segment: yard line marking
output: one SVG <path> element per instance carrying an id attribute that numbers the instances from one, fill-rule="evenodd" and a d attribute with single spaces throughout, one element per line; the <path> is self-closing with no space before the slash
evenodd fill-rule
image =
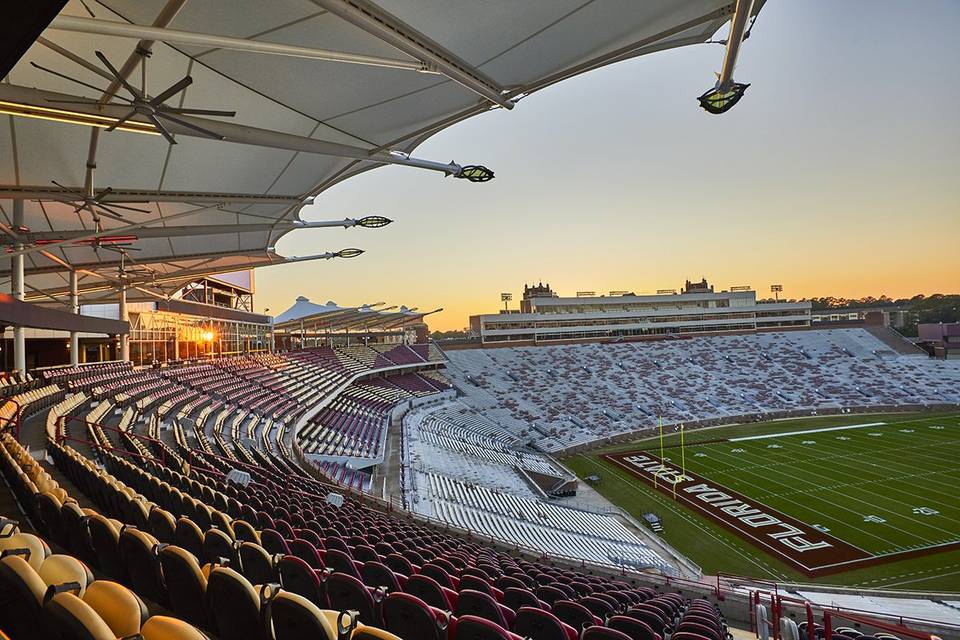
<path id="1" fill-rule="evenodd" d="M 883 426 L 889 423 L 885 422 L 874 422 L 861 424 L 844 426 L 830 427 L 788 432 L 731 438 L 727 441 L 734 442 L 763 439 L 824 432 L 864 428 L 868 427 Z"/>
<path id="2" fill-rule="evenodd" d="M 788 498 L 787 501 L 795 505 L 801 509 L 806 509 L 823 517 L 837 522 L 846 527 L 852 527 L 850 523 L 839 518 L 831 516 L 811 507 Z M 825 492 L 832 492 L 828 489 L 811 481 L 787 473 L 779 469 L 772 469 L 771 471 L 778 474 L 795 481 L 808 483 L 816 486 L 820 486 Z M 847 500 L 853 500 L 886 512 L 892 514 L 896 517 L 904 517 L 888 508 L 875 505 L 851 495 L 842 494 Z M 926 541 L 926 539 L 914 533 L 888 523 L 881 525 L 898 531 L 911 539 L 915 539 L 920 538 Z M 917 525 L 924 525 L 931 530 L 935 530 L 948 535 L 954 535 L 953 533 L 930 524 L 915 520 L 911 518 L 906 519 Z M 892 546 L 904 548 L 904 545 L 898 545 L 894 542 L 861 529 L 861 533 L 868 535 L 884 542 Z M 752 475 L 791 489 L 790 485 L 775 479 L 769 476 L 765 477 L 752 472 L 746 472 Z M 832 505 L 837 504 L 826 497 L 812 496 L 817 500 Z M 754 487 L 763 491 L 763 488 L 746 480 L 746 483 Z M 721 452 L 717 452 L 723 455 L 737 459 L 737 457 Z M 885 496 L 880 496 L 893 502 L 898 502 Z M 900 503 L 910 507 L 914 506 L 904 503 Z M 847 544 L 853 544 L 848 539 Z M 831 491 L 835 494 L 841 492 Z M 797 518 L 803 521 L 804 518 Z"/>
<path id="3" fill-rule="evenodd" d="M 922 582 L 931 579 L 940 578 L 958 574 L 960 574 L 960 571 L 952 571 L 946 573 L 928 576 L 925 576 L 897 582 L 879 585 L 876 586 L 878 587 L 886 588 L 900 586 L 917 582 Z"/>

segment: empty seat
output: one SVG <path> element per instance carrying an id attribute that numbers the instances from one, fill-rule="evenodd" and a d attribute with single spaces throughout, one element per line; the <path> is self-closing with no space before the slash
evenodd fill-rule
<path id="1" fill-rule="evenodd" d="M 544 608 L 549 606 L 537 599 L 536 595 L 532 592 L 525 588 L 509 587 L 503 592 L 503 604 L 517 612 L 521 607 L 527 607 Z"/>
<path id="2" fill-rule="evenodd" d="M 453 626 L 454 631 L 451 636 L 451 640 L 522 640 L 521 637 L 488 620 L 474 616 L 467 615 L 457 619 Z"/>
<path id="3" fill-rule="evenodd" d="M 214 567 L 210 573 L 207 583 L 207 600 L 210 616 L 213 621 L 217 636 L 222 640 L 269 640 L 260 618 L 260 597 L 251 584 L 243 575 L 228 567 Z"/>
<path id="4" fill-rule="evenodd" d="M 26 533 L 17 533 L 4 538 L 0 538 L 0 555 L 17 555 L 21 557 L 35 570 L 39 570 L 44 561 L 50 554 L 50 549 L 42 539 L 34 535 Z"/>
<path id="5" fill-rule="evenodd" d="M 195 556 L 186 550 L 176 546 L 171 545 L 160 548 L 159 561 L 170 604 L 177 616 L 194 625 L 208 628 L 210 619 L 205 606 L 205 596 L 207 585 L 207 578 L 199 565 Z"/>
<path id="6" fill-rule="evenodd" d="M 388 592 L 401 591 L 401 586 L 397 577 L 391 569 L 381 562 L 375 561 L 366 561 L 361 569 L 361 573 L 363 581 L 367 586 L 375 588 L 380 587 L 384 588 Z"/>
<path id="7" fill-rule="evenodd" d="M 385 629 L 403 638 L 430 640 L 445 640 L 448 621 L 446 614 L 439 610 L 430 606 L 419 598 L 410 594 L 398 592 L 388 594 L 382 603 L 382 613 L 383 625 Z"/>
<path id="8" fill-rule="evenodd" d="M 507 607 L 496 602 L 492 596 L 483 592 L 470 589 L 465 589 L 459 593 L 455 613 L 458 618 L 464 615 L 474 616 L 486 619 L 504 628 L 510 629 L 515 613 Z"/>
<path id="9" fill-rule="evenodd" d="M 37 573 L 43 582 L 47 585 L 62 585 L 66 583 L 75 583 L 78 587 L 77 595 L 82 598 L 87 586 L 94 581 L 94 576 L 88 567 L 78 559 L 68 555 L 56 554 L 47 557 Z"/>
<path id="10" fill-rule="evenodd" d="M 583 605 L 569 600 L 557 600 L 552 607 L 552 612 L 558 618 L 565 623 L 576 629 L 582 629 L 586 626 L 602 624 L 602 621 Z"/>
<path id="11" fill-rule="evenodd" d="M 152 616 L 142 627 L 140 633 L 144 640 L 209 640 L 208 636 L 195 627 L 181 620 L 166 616 Z"/>
<path id="12" fill-rule="evenodd" d="M 204 557 L 212 562 L 216 562 L 220 564 L 226 564 L 235 568 L 239 565 L 239 557 L 237 547 L 229 536 L 219 529 L 209 529 L 204 533 L 203 542 Z"/>
<path id="13" fill-rule="evenodd" d="M 331 609 L 342 610 L 354 610 L 358 612 L 360 621 L 366 624 L 376 625 L 380 623 L 373 594 L 359 579 L 347 574 L 334 572 L 326 575 L 325 590 L 328 602 Z"/>
<path id="14" fill-rule="evenodd" d="M 248 542 L 241 542 L 239 550 L 239 559 L 243 575 L 254 585 L 276 582 L 276 571 L 273 559 L 264 548 L 257 544 Z"/>
<path id="15" fill-rule="evenodd" d="M 301 559 L 295 556 L 284 556 L 278 561 L 277 566 L 281 585 L 286 590 L 304 597 L 321 609 L 328 606 L 321 582 L 316 570 L 311 567 Z"/>
<path id="16" fill-rule="evenodd" d="M 405 592 L 412 594 L 416 596 L 431 606 L 445 610 L 451 611 L 455 608 L 456 602 L 456 593 L 449 589 L 445 589 L 431 577 L 419 574 L 415 574 L 410 576 L 405 587 Z"/>
<path id="17" fill-rule="evenodd" d="M 174 537 L 176 545 L 188 551 L 196 557 L 199 562 L 207 563 L 210 559 L 206 557 L 203 547 L 204 535 L 200 528 L 191 520 L 186 517 L 181 517 L 176 522 L 175 533 Z"/>
<path id="18" fill-rule="evenodd" d="M 615 629 L 599 626 L 592 626 L 585 629 L 581 635 L 581 640 L 631 640 L 629 635 Z"/>
<path id="19" fill-rule="evenodd" d="M 171 513 L 159 507 L 154 506 L 150 511 L 148 517 L 148 528 L 151 534 L 161 543 L 174 544 L 175 540 L 176 520 Z"/>
<path id="20" fill-rule="evenodd" d="M 606 623 L 606 626 L 620 631 L 628 636 L 633 640 L 661 640 L 661 635 L 657 633 L 646 623 L 642 621 L 628 616 L 618 615 L 609 618 Z"/>
<path id="21" fill-rule="evenodd" d="M 281 591 L 270 601 L 270 615 L 273 625 L 275 640 L 299 640 L 303 639 L 320 640 L 337 640 L 337 630 L 320 608 L 307 599 L 297 594 L 286 591 Z"/>
<path id="22" fill-rule="evenodd" d="M 315 545 L 309 541 L 301 539 L 295 539 L 288 542 L 289 553 L 301 559 L 314 569 L 322 570 L 325 565 Z"/>
<path id="23" fill-rule="evenodd" d="M 119 550 L 121 558 L 125 565 L 129 576 L 130 584 L 137 593 L 150 600 L 163 604 L 167 602 L 165 589 L 162 583 L 160 568 L 157 558 L 158 547 L 159 543 L 155 537 L 143 531 L 133 528 L 125 528 L 120 535 L 119 544 Z"/>
<path id="24" fill-rule="evenodd" d="M 133 591 L 118 583 L 105 580 L 96 580 L 88 586 L 81 599 L 92 608 L 108 626 L 116 637 L 124 638 L 139 633 L 142 625 L 147 617 L 147 607 Z"/>
<path id="25" fill-rule="evenodd" d="M 513 627 L 513 631 L 526 639 L 535 640 L 577 640 L 579 636 L 579 631 L 571 626 L 563 622 L 551 613 L 538 608 L 530 607 L 521 607 L 517 612 Z"/>

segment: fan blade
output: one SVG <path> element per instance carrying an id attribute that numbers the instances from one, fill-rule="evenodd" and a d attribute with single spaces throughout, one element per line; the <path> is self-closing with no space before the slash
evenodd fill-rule
<path id="1" fill-rule="evenodd" d="M 91 18 L 95 18 L 96 16 L 84 0 L 79 0 L 81 5 L 82 5 L 87 12 Z"/>
<path id="2" fill-rule="evenodd" d="M 100 215 L 128 224 L 130 224 L 130 220 L 123 217 L 120 214 L 113 211 L 107 207 L 99 203 L 97 203 L 94 205 L 98 208 Z"/>
<path id="3" fill-rule="evenodd" d="M 201 127 L 192 124 L 174 116 L 172 116 L 164 112 L 157 112 L 156 116 L 169 120 L 180 125 L 196 131 L 208 137 L 219 140 L 225 140 L 224 136 L 219 135 Z"/>
<path id="4" fill-rule="evenodd" d="M 109 97 L 118 97 L 125 100 L 122 96 L 117 96 L 106 89 L 103 89 L 58 72 L 33 62 L 29 63 L 34 67 L 64 79 L 92 89 L 106 95 Z"/>
<path id="5" fill-rule="evenodd" d="M 167 140 L 171 145 L 176 144 L 176 142 L 173 136 L 160 121 L 155 114 L 152 114 L 147 117 L 154 125 L 157 129 Z"/>
<path id="6" fill-rule="evenodd" d="M 109 61 L 101 51 L 94 51 L 97 57 L 108 69 L 123 86 L 135 97 L 142 97 L 139 91 L 132 86 Z"/>
<path id="7" fill-rule="evenodd" d="M 54 180 L 51 180 L 51 183 L 69 193 L 75 194 L 82 197 L 83 193 L 80 191 L 71 189 Z"/>
<path id="8" fill-rule="evenodd" d="M 107 187 L 98 194 L 94 196 L 94 200 L 100 201 L 104 196 L 108 195 L 113 192 L 113 191 L 112 187 Z"/>
<path id="9" fill-rule="evenodd" d="M 93 99 L 77 100 L 63 100 L 45 99 L 45 102 L 55 104 L 77 104 L 94 105 L 98 105 L 99 103 Z"/>
<path id="10" fill-rule="evenodd" d="M 151 99 L 149 103 L 155 107 L 160 105 L 171 97 L 184 90 L 191 85 L 193 81 L 191 76 L 187 75 L 179 81 L 172 85 L 167 89 Z"/>
<path id="11" fill-rule="evenodd" d="M 152 213 L 150 210 L 148 210 L 126 206 L 122 206 L 112 201 L 109 204 L 110 208 L 115 209 L 120 209 L 138 212 L 147 214 Z M 104 205 L 101 203 L 97 203 L 101 206 Z"/>
<path id="12" fill-rule="evenodd" d="M 136 114 L 136 111 L 131 111 L 125 115 L 109 126 L 105 131 L 110 132 L 116 130 L 116 128 L 124 123 Z"/>
<path id="13" fill-rule="evenodd" d="M 173 108 L 165 107 L 161 110 L 166 113 L 171 113 L 181 115 L 200 115 L 217 116 L 232 117 L 236 116 L 237 111 L 214 110 L 206 109 L 184 108 Z"/>

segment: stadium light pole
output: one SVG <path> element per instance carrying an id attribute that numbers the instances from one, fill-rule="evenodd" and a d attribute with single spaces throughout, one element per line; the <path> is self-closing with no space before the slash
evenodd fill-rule
<path id="1" fill-rule="evenodd" d="M 513 299 L 512 293 L 507 292 L 503 292 L 501 295 L 501 300 L 504 304 L 504 310 L 508 312 L 508 303 Z"/>
<path id="2" fill-rule="evenodd" d="M 775 301 L 779 302 L 779 293 L 783 291 L 783 284 L 773 284 L 770 286 L 770 290 L 775 296 Z"/>
<path id="3" fill-rule="evenodd" d="M 722 69 L 714 86 L 697 98 L 703 109 L 712 114 L 722 114 L 728 111 L 739 102 L 749 85 L 733 82 L 733 74 L 742 42 L 749 34 L 748 27 L 753 10 L 754 0 L 737 0 L 726 44 L 726 52 Z"/>

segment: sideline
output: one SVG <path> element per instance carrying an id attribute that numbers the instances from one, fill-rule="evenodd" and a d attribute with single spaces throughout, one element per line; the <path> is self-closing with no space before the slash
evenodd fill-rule
<path id="1" fill-rule="evenodd" d="M 734 442 L 754 440 L 816 433 L 834 431 L 863 428 L 869 427 L 884 426 L 889 423 L 883 422 L 873 422 L 854 425 L 830 427 L 828 427 L 789 432 L 776 433 L 741 437 L 727 439 L 730 442 Z"/>

